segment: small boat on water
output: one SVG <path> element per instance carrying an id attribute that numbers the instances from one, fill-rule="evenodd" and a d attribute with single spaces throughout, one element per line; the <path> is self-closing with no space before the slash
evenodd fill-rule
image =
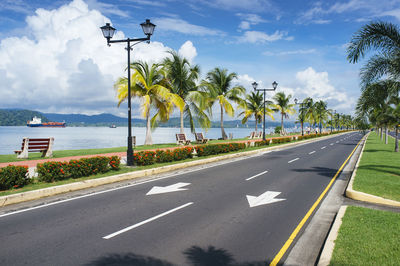
<path id="1" fill-rule="evenodd" d="M 113 124 L 108 127 L 110 128 L 116 128 L 116 126 L 117 125 Z"/>
<path id="2" fill-rule="evenodd" d="M 35 116 L 31 121 L 27 121 L 27 126 L 30 127 L 66 127 L 66 123 L 64 122 L 43 122 L 40 120 L 42 119 Z"/>

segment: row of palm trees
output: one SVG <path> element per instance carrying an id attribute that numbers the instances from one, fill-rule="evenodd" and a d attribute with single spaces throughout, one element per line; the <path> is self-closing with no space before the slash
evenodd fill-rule
<path id="1" fill-rule="evenodd" d="M 243 116 L 242 123 L 246 123 L 250 117 L 254 117 L 256 132 L 258 124 L 262 122 L 264 108 L 263 95 L 257 91 L 246 95 L 246 89 L 242 86 L 234 86 L 234 80 L 238 78 L 236 72 L 229 73 L 227 69 L 215 68 L 207 73 L 204 80 L 199 81 L 200 69 L 198 65 L 191 65 L 189 61 L 174 51 L 169 51 L 170 55 L 159 64 L 150 64 L 140 61 L 132 63 L 131 90 L 132 97 L 139 97 L 142 115 L 146 120 L 146 132 L 145 145 L 153 144 L 151 132 L 157 125 L 157 123 L 167 121 L 174 110 L 178 108 L 180 115 L 180 132 L 184 134 L 184 119 L 189 121 L 191 132 L 195 133 L 195 120 L 199 123 L 202 128 L 206 129 L 210 128 L 213 108 L 214 105 L 218 105 L 220 110 L 220 116 L 221 138 L 228 139 L 223 125 L 225 113 L 233 118 L 235 112 L 235 107 L 245 110 L 238 115 Z M 302 125 L 307 122 L 315 127 L 319 125 L 320 133 L 323 127 L 329 123 L 328 118 L 330 114 L 325 101 L 314 102 L 312 98 L 306 98 L 301 105 L 299 119 Z M 266 115 L 274 119 L 273 113 L 278 112 L 281 117 L 281 133 L 284 134 L 284 119 L 295 113 L 295 104 L 291 102 L 291 95 L 287 95 L 283 92 L 278 92 L 272 97 L 273 101 L 266 101 Z M 117 92 L 118 106 L 127 99 L 128 94 L 127 77 L 120 77 L 115 84 Z M 341 116 L 337 114 L 337 123 L 341 122 Z"/>
<path id="2" fill-rule="evenodd" d="M 358 100 L 356 108 L 357 121 L 370 123 L 380 130 L 382 139 L 383 137 L 382 131 L 385 131 L 385 143 L 387 143 L 387 135 L 389 127 L 394 127 L 396 132 L 395 151 L 399 152 L 398 137 L 398 132 L 400 124 L 400 99 L 399 95 L 400 91 L 400 31 L 398 27 L 392 23 L 380 22 L 371 22 L 360 29 L 353 37 L 348 48 L 348 60 L 352 63 L 357 63 L 369 50 L 373 49 L 378 52 L 370 57 L 366 63 L 362 68 L 360 73 L 361 83 L 361 95 Z"/>
<path id="3" fill-rule="evenodd" d="M 190 124 L 191 132 L 195 133 L 195 125 L 194 121 L 197 120 L 202 128 L 208 129 L 211 126 L 212 108 L 217 102 L 220 105 L 221 129 L 222 138 L 227 138 L 223 125 L 223 120 L 224 112 L 233 117 L 234 111 L 232 103 L 240 104 L 245 94 L 245 89 L 241 86 L 233 86 L 233 80 L 238 77 L 236 73 L 228 73 L 227 69 L 216 68 L 206 74 L 206 78 L 197 85 L 200 69 L 198 65 L 192 66 L 189 61 L 174 51 L 170 51 L 170 57 L 165 58 L 161 64 L 150 64 L 140 61 L 132 63 L 130 67 L 133 71 L 131 79 L 131 89 L 132 97 L 138 97 L 140 100 L 142 115 L 146 120 L 146 132 L 145 145 L 149 145 L 153 143 L 151 135 L 151 131 L 156 127 L 158 122 L 163 122 L 167 121 L 174 110 L 178 109 L 180 113 L 180 132 L 184 134 L 184 118 L 188 119 Z M 128 95 L 127 77 L 122 77 L 117 80 L 114 86 L 117 91 L 118 106 L 127 99 Z"/>

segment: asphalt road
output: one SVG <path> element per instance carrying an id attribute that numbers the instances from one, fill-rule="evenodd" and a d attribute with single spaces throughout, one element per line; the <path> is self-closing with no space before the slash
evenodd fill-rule
<path id="1" fill-rule="evenodd" d="M 200 170 L 123 187 L 32 209 L 0 215 L 0 265 L 225 265 L 233 260 L 237 263 L 248 265 L 264 265 L 274 258 L 304 216 L 328 184 L 362 137 L 358 132 L 348 134 L 227 163 Z M 158 192 L 169 185 L 172 192 L 156 194 L 150 192 Z"/>

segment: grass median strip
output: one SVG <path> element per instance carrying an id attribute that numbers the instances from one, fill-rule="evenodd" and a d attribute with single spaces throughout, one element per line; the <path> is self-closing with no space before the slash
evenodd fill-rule
<path id="1" fill-rule="evenodd" d="M 391 137 L 386 145 L 374 131 L 369 136 L 354 180 L 353 189 L 359 191 L 370 194 L 393 200 L 400 201 L 400 153 L 394 152 L 394 141 Z"/>
<path id="2" fill-rule="evenodd" d="M 400 213 L 395 213 L 351 206 L 348 207 L 342 220 L 342 224 L 339 230 L 331 260 L 329 265 L 400 265 Z"/>

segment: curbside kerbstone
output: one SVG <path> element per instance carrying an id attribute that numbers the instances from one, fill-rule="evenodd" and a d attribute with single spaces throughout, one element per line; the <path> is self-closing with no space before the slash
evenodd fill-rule
<path id="1" fill-rule="evenodd" d="M 400 207 L 400 202 L 394 200 L 386 199 L 382 197 L 369 194 L 363 192 L 357 191 L 353 189 L 353 185 L 357 170 L 363 154 L 364 149 L 366 145 L 366 141 L 368 137 L 371 132 L 369 132 L 366 136 L 363 145 L 360 156 L 359 157 L 354 170 L 350 179 L 348 186 L 346 190 L 345 195 L 349 198 L 356 200 L 368 202 L 376 204 L 381 204 L 391 206 Z"/>
<path id="2" fill-rule="evenodd" d="M 335 241 L 338 235 L 339 230 L 342 223 L 342 219 L 345 213 L 348 206 L 344 205 L 345 206 L 341 206 L 338 212 L 334 222 L 330 231 L 327 239 L 325 242 L 319 261 L 317 265 L 320 266 L 324 266 L 329 265 L 333 252 L 335 244 Z"/>

